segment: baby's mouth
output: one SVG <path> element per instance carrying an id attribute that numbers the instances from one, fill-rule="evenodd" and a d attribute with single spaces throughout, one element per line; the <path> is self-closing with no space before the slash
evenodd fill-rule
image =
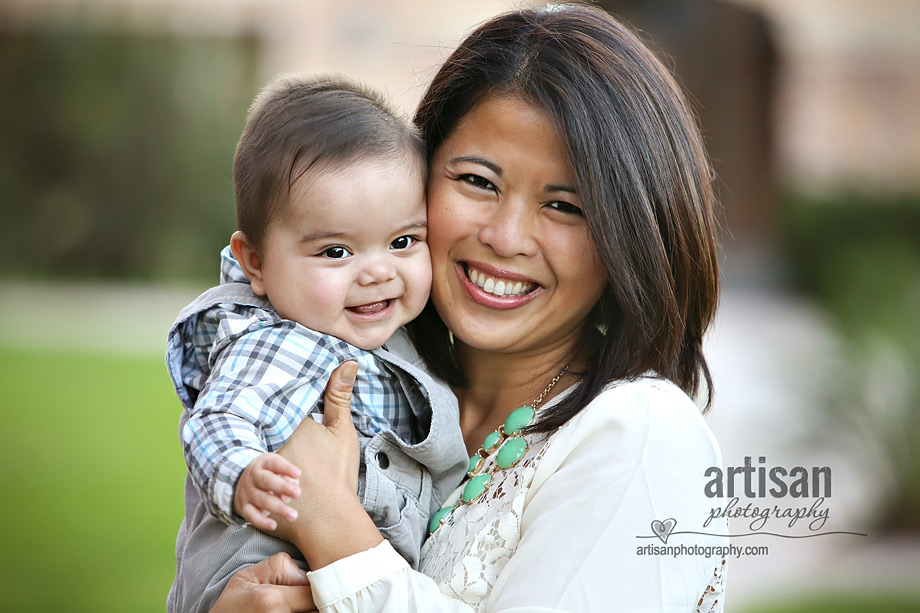
<path id="1" fill-rule="evenodd" d="M 523 296 L 531 292 L 538 287 L 536 283 L 516 281 L 509 279 L 505 279 L 484 273 L 474 268 L 470 264 L 465 264 L 465 271 L 469 280 L 485 292 L 498 297 L 518 297 Z"/>
<path id="2" fill-rule="evenodd" d="M 355 313 L 364 315 L 377 313 L 386 309 L 392 300 L 385 300 L 368 304 L 351 307 L 346 307 L 346 309 Z"/>

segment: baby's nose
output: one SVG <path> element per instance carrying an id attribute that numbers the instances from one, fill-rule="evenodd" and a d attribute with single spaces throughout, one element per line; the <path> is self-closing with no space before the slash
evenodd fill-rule
<path id="1" fill-rule="evenodd" d="M 359 284 L 364 285 L 378 284 L 387 282 L 395 277 L 396 270 L 388 257 L 382 256 L 372 256 L 364 263 L 358 278 Z"/>

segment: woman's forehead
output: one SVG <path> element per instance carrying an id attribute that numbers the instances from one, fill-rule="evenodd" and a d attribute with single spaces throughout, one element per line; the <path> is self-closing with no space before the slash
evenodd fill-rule
<path id="1" fill-rule="evenodd" d="M 524 155 L 538 150 L 550 156 L 557 161 L 563 161 L 567 170 L 569 165 L 564 144 L 550 115 L 539 106 L 520 97 L 503 95 L 483 98 L 464 115 L 439 149 L 445 149 L 452 155 L 461 152 L 470 152 Z"/>
<path id="2" fill-rule="evenodd" d="M 496 93 L 483 96 L 478 99 L 458 121 L 455 130 L 474 122 L 489 122 L 496 128 L 506 124 L 529 124 L 544 130 L 558 138 L 551 116 L 542 106 L 522 95 L 514 93 Z"/>

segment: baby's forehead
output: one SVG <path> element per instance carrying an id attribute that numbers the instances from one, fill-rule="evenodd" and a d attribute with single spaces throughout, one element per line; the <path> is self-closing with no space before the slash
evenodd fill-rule
<path id="1" fill-rule="evenodd" d="M 295 196 L 298 191 L 314 189 L 318 183 L 323 187 L 337 186 L 345 189 L 352 183 L 370 178 L 378 178 L 382 175 L 392 176 L 401 180 L 420 184 L 423 190 L 427 177 L 427 162 L 417 151 L 410 147 L 404 147 L 385 155 L 371 153 L 354 155 L 341 159 L 331 155 L 316 159 L 306 158 L 299 159 L 292 166 L 288 182 L 290 196 Z"/>
<path id="2" fill-rule="evenodd" d="M 346 163 L 327 163 L 308 168 L 293 181 L 289 194 L 280 208 L 277 223 L 310 229 L 307 235 L 316 238 L 335 235 L 374 236 L 386 236 L 403 228 L 414 229 L 426 225 L 425 180 L 424 168 L 408 159 L 397 157 L 352 160 Z"/>

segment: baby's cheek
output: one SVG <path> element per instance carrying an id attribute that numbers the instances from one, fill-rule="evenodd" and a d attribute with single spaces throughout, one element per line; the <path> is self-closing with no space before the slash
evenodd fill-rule
<path id="1" fill-rule="evenodd" d="M 419 313 L 428 299 L 432 284 L 432 268 L 428 250 L 425 248 L 423 257 L 417 258 L 415 280 L 413 291 L 415 297 L 415 301 L 419 304 L 413 305 L 418 307 Z"/>
<path id="2" fill-rule="evenodd" d="M 309 322 L 307 326 L 322 332 L 326 332 L 322 328 L 332 324 L 343 315 L 346 295 L 340 288 L 317 285 L 305 293 L 298 308 L 303 318 Z"/>

